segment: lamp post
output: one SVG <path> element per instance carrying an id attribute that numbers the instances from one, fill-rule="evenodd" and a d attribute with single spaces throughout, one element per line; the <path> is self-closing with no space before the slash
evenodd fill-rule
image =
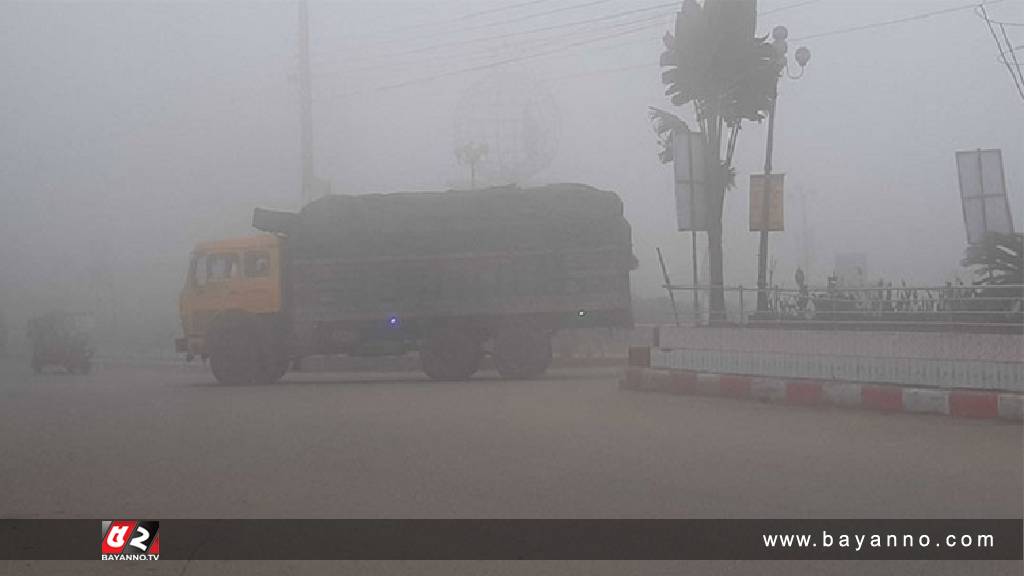
<path id="1" fill-rule="evenodd" d="M 765 183 L 762 190 L 761 209 L 762 210 L 759 243 L 757 288 L 758 286 L 757 307 L 758 312 L 765 312 L 768 308 L 767 284 L 766 280 L 768 252 L 768 237 L 770 214 L 770 203 L 772 188 L 772 165 L 774 130 L 778 94 L 777 85 L 778 79 L 787 65 L 786 53 L 788 49 L 786 41 L 788 30 L 783 26 L 776 26 L 772 32 L 774 55 L 774 64 L 777 68 L 776 89 L 768 113 L 768 131 L 764 169 Z M 810 58 L 810 51 L 805 47 L 801 47 L 795 52 L 795 57 L 802 70 L 797 76 L 788 76 L 793 79 L 799 79 L 803 74 L 803 70 Z"/>
<path id="2" fill-rule="evenodd" d="M 456 156 L 460 163 L 467 164 L 470 168 L 471 184 L 470 189 L 476 190 L 476 172 L 477 164 L 487 155 L 488 147 L 485 143 L 476 143 L 470 142 L 455 149 Z"/>

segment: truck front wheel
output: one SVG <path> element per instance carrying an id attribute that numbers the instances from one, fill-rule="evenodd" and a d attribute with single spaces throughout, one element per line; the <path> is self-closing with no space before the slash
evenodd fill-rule
<path id="1" fill-rule="evenodd" d="M 257 383 L 266 384 L 272 384 L 278 382 L 286 373 L 290 365 L 289 359 L 279 352 L 275 351 L 269 354 L 263 355 L 257 370 L 256 377 Z"/>
<path id="2" fill-rule="evenodd" d="M 243 313 L 231 313 L 221 318 L 210 332 L 210 367 L 218 382 L 228 385 L 271 384 L 278 381 L 288 369 L 288 359 L 276 335 L 273 324 Z"/>
<path id="3" fill-rule="evenodd" d="M 552 351 L 550 335 L 547 331 L 525 325 L 511 324 L 500 328 L 495 339 L 494 354 L 495 366 L 502 377 L 510 379 L 530 379 L 540 377 L 549 367 L 552 360 Z"/>
<path id="4" fill-rule="evenodd" d="M 223 343 L 210 353 L 210 366 L 213 374 L 219 383 L 227 385 L 248 385 L 255 381 L 258 358 L 258 350 L 254 342 L 250 341 L 248 335 L 238 333 L 236 337 Z"/>
<path id="5" fill-rule="evenodd" d="M 479 368 L 482 352 L 480 339 L 471 330 L 454 327 L 443 327 L 430 334 L 420 350 L 421 367 L 428 377 L 434 380 L 465 380 L 472 376 Z"/>

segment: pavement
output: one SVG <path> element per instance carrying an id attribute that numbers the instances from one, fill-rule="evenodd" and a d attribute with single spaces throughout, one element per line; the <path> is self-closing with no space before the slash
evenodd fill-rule
<path id="1" fill-rule="evenodd" d="M 87 377 L 55 372 L 34 376 L 22 361 L 0 358 L 0 513 L 1 517 L 66 518 L 396 518 L 437 517 L 574 518 L 578 517 L 1019 518 L 1024 510 L 1024 437 L 1020 426 L 1006 423 L 743 402 L 730 399 L 636 394 L 617 387 L 622 367 L 564 368 L 531 382 L 502 381 L 489 372 L 470 382 L 432 382 L 413 372 L 291 374 L 274 386 L 223 387 L 197 365 L 103 364 Z M 407 563 L 159 563 L 137 568 L 148 573 L 295 573 L 322 572 L 524 574 L 828 573 L 847 574 L 936 573 L 1021 574 L 1022 563 L 846 562 L 814 563 L 426 563 L 413 568 Z M 0 572 L 49 574 L 82 573 L 82 563 L 8 562 Z M 128 573 L 125 567 L 102 564 L 102 573 Z"/>

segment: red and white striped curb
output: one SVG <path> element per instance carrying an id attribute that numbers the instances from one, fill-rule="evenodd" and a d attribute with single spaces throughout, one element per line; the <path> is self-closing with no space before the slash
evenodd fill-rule
<path id="1" fill-rule="evenodd" d="M 819 380 L 763 378 L 741 375 L 700 373 L 688 371 L 650 368 L 643 365 L 645 355 L 642 348 L 631 349 L 630 362 L 621 385 L 624 389 L 682 394 L 754 399 L 764 401 L 800 405 L 821 405 L 870 409 L 881 411 L 938 414 L 966 418 L 999 419 L 1018 422 L 1024 421 L 1024 395 L 993 391 L 953 390 Z"/>

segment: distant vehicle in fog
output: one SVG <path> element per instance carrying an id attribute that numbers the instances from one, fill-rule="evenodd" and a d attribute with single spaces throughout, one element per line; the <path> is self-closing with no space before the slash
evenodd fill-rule
<path id="1" fill-rule="evenodd" d="M 44 367 L 54 365 L 63 367 L 71 373 L 88 373 L 91 369 L 91 359 L 94 353 L 89 334 L 92 319 L 87 315 L 55 311 L 32 318 L 29 322 L 28 336 L 32 344 L 31 364 L 33 369 L 38 374 Z"/>
<path id="2" fill-rule="evenodd" d="M 179 303 L 184 335 L 176 341 L 177 352 L 209 360 L 214 374 L 221 383 L 276 382 L 298 359 L 316 354 L 397 355 L 418 349 L 423 371 L 433 379 L 460 380 L 474 375 L 486 353 L 492 355 L 498 372 L 505 378 L 534 378 L 544 373 L 552 361 L 551 336 L 556 330 L 589 327 L 622 327 L 631 326 L 629 271 L 635 267 L 630 230 L 617 194 L 578 184 L 560 184 L 531 189 L 507 188 L 473 191 L 323 197 L 296 213 L 255 210 L 253 226 L 270 234 L 204 243 L 195 248 Z"/>

